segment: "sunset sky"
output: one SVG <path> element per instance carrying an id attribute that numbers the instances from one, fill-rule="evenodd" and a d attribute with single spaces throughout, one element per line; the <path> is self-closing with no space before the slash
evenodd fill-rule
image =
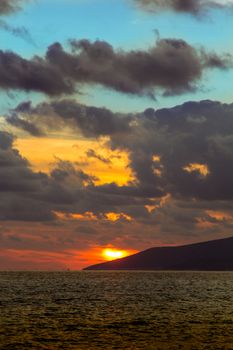
<path id="1" fill-rule="evenodd" d="M 127 255 L 153 246 L 176 245 L 232 236 L 233 232 L 233 53 L 233 1 L 204 0 L 0 0 L 0 104 L 0 269 L 80 269 L 91 264 Z"/>

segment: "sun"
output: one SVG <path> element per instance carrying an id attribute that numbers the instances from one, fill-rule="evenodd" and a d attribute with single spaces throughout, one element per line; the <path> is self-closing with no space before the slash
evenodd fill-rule
<path id="1" fill-rule="evenodd" d="M 122 258 L 128 255 L 128 253 L 124 250 L 120 250 L 109 248 L 107 248 L 102 251 L 102 253 L 103 257 L 107 260 L 111 260 L 118 259 Z"/>

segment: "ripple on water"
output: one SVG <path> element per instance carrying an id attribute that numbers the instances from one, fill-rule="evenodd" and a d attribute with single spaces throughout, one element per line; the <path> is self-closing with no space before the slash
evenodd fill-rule
<path id="1" fill-rule="evenodd" d="M 233 350 L 233 272 L 110 272 L 87 271 L 83 272 L 0 272 L 0 348 L 4 350 L 41 349 L 49 350 L 64 349 L 87 350 L 102 349 L 154 349 L 159 350 L 180 349 L 195 350 L 199 349 L 218 350 Z"/>

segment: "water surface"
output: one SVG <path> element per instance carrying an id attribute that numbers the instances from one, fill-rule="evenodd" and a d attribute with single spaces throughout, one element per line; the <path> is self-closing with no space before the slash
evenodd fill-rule
<path id="1" fill-rule="evenodd" d="M 41 349 L 49 350 L 64 349 L 86 349 L 90 350 L 99 349 L 143 349 L 147 350 L 188 349 L 192 350 L 203 349 L 214 350 L 233 349 L 233 272 L 117 272 L 84 271 L 82 272 L 0 272 L 0 348 L 4 350 Z"/>

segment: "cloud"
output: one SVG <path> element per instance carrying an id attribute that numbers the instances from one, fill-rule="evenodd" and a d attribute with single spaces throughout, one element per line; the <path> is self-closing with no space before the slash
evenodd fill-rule
<path id="1" fill-rule="evenodd" d="M 50 174 L 38 173 L 31 170 L 30 165 L 13 147 L 14 138 L 10 133 L 0 132 L 0 163 L 1 167 L 0 182 L 1 201 L 0 208 L 0 220 L 49 223 L 52 228 L 63 226 L 67 233 L 65 240 L 55 243 L 61 247 L 76 243 L 77 239 L 83 244 L 105 244 L 116 241 L 137 248 L 153 245 L 155 241 L 167 243 L 180 243 L 191 241 L 208 239 L 232 234 L 233 220 L 232 214 L 233 202 L 232 180 L 233 176 L 233 104 L 225 104 L 214 101 L 188 102 L 177 107 L 155 110 L 150 108 L 141 113 L 133 114 L 118 114 L 101 108 L 97 109 L 81 105 L 73 100 L 59 100 L 33 106 L 30 102 L 21 103 L 14 111 L 14 117 L 24 120 L 45 133 L 49 133 L 63 126 L 70 126 L 74 133 L 83 134 L 87 138 L 106 136 L 111 150 L 126 151 L 129 157 L 129 166 L 133 175 L 132 180 L 122 186 L 113 183 L 97 185 L 94 168 L 91 175 L 83 171 L 78 164 L 58 159 Z M 111 159 L 111 166 L 114 171 L 114 159 L 104 157 L 104 161 Z M 91 149 L 90 156 L 99 157 L 95 150 Z M 76 232 L 80 225 L 89 229 Z M 23 244 L 11 239 L 9 244 Z M 111 217 L 117 218 L 113 223 Z"/>
<path id="2" fill-rule="evenodd" d="M 157 110 L 149 109 L 137 114 L 117 114 L 100 108 L 93 114 L 92 107 L 83 106 L 72 100 L 60 100 L 34 106 L 28 102 L 23 103 L 14 110 L 15 118 L 24 119 L 43 132 L 51 132 L 59 125 L 70 125 L 74 132 L 82 133 L 88 138 L 107 136 L 111 150 L 126 151 L 129 156 L 129 166 L 134 175 L 133 180 L 122 186 L 112 183 L 96 185 L 95 168 L 92 175 L 86 173 L 77 164 L 58 159 L 52 171 L 48 174 L 33 171 L 28 163 L 14 147 L 14 137 L 9 133 L 1 131 L 0 136 L 0 193 L 1 197 L 0 210 L 0 220 L 8 225 L 8 221 L 31 225 L 43 225 L 35 230 L 36 239 L 24 239 L 23 233 L 19 234 L 14 231 L 4 234 L 0 238 L 7 247 L 26 247 L 31 249 L 39 245 L 43 250 L 49 245 L 50 249 L 80 249 L 80 246 L 115 244 L 140 249 L 160 243 L 173 244 L 216 238 L 220 236 L 225 237 L 232 234 L 233 220 L 232 212 L 233 206 L 232 180 L 233 176 L 233 105 L 212 101 L 189 102 L 176 107 Z M 44 238 L 40 230 L 44 233 L 51 230 L 50 238 Z M 100 156 L 93 148 L 89 156 Z M 110 158 L 112 162 L 111 166 L 114 171 L 114 159 Z"/>
<path id="3" fill-rule="evenodd" d="M 66 75 L 71 77 L 79 82 L 100 84 L 121 92 L 140 95 L 145 94 L 153 96 L 155 88 L 174 94 L 192 90 L 196 88 L 196 83 L 201 79 L 203 71 L 208 68 L 228 68 L 232 65 L 230 57 L 221 56 L 215 55 L 219 60 L 215 66 L 213 59 L 209 64 L 209 55 L 213 55 L 201 50 L 197 50 L 183 40 L 167 39 L 157 40 L 156 45 L 145 51 L 115 51 L 111 45 L 106 42 L 101 41 L 97 41 L 93 43 L 87 40 L 71 41 L 71 46 L 74 52 L 71 55 L 64 51 L 60 44 L 54 44 L 48 49 L 47 56 L 47 60 L 54 65 L 57 65 Z"/>
<path id="4" fill-rule="evenodd" d="M 2 131 L 0 134 L 0 164 L 1 168 L 0 181 L 0 193 L 2 199 L 0 205 L 0 221 L 48 222 L 55 223 L 59 218 L 56 213 L 64 213 L 64 217 L 69 218 L 72 222 L 72 218 L 84 216 L 88 213 L 92 213 L 90 217 L 94 216 L 100 220 L 105 218 L 106 213 L 128 213 L 132 216 L 141 212 L 145 214 L 146 210 L 143 206 L 151 202 L 141 194 L 134 184 L 119 188 L 115 185 L 106 188 L 94 186 L 95 176 L 87 174 L 82 170 L 68 161 L 58 160 L 50 174 L 46 174 L 42 172 L 34 172 L 31 168 L 27 160 L 21 156 L 19 152 L 14 147 L 14 138 L 11 134 Z M 119 219 L 123 216 L 119 214 Z"/>
<path id="5" fill-rule="evenodd" d="M 177 12 L 189 13 L 194 15 L 198 15 L 204 13 L 210 9 L 215 8 L 220 8 L 229 7 L 233 6 L 233 1 L 229 0 L 224 1 L 220 0 L 133 0 L 138 6 L 147 11 L 154 12 L 158 12 L 166 10 L 171 10 Z"/>
<path id="6" fill-rule="evenodd" d="M 9 14 L 11 13 L 19 10 L 21 6 L 21 4 L 25 2 L 25 0 L 1 0 L 0 5 L 0 15 L 4 15 Z"/>
<path id="7" fill-rule="evenodd" d="M 24 102 L 17 106 L 7 118 L 7 122 L 26 131 L 35 136 L 43 135 L 49 132 L 49 130 L 62 130 L 64 126 L 68 125 L 75 130 L 80 130 L 85 137 L 98 137 L 130 131 L 129 121 L 131 120 L 131 116 L 127 114 L 127 116 L 112 112 L 105 108 L 99 108 L 90 106 L 86 106 L 78 103 L 74 100 L 67 99 L 48 103 L 41 103 L 34 108 L 30 102 Z"/>
<path id="8" fill-rule="evenodd" d="M 0 149 L 5 150 L 9 149 L 12 145 L 14 140 L 14 136 L 11 134 L 7 132 L 1 131 L 0 132 Z"/>
<path id="9" fill-rule="evenodd" d="M 95 150 L 91 149 L 89 149 L 86 153 L 86 154 L 89 159 L 92 158 L 99 160 L 104 163 L 107 164 L 111 164 L 111 160 L 96 153 Z"/>
<path id="10" fill-rule="evenodd" d="M 164 109 L 156 111 L 150 110 L 145 111 L 143 116 L 137 118 L 138 122 L 128 139 L 123 134 L 121 139 L 112 136 L 112 147 L 118 147 L 125 148 L 130 153 L 131 167 L 140 183 L 153 186 L 160 186 L 166 192 L 178 198 L 195 198 L 199 200 L 233 200 L 233 189 L 231 183 L 233 172 L 232 162 L 233 158 L 232 145 L 233 136 L 232 132 L 233 124 L 232 114 L 233 110 L 233 105 L 222 104 L 218 102 L 203 101 L 201 102 L 189 102 L 171 109 Z M 155 154 L 159 156 L 159 160 L 153 161 Z"/>
<path id="11" fill-rule="evenodd" d="M 18 37 L 22 39 L 32 45 L 35 46 L 35 43 L 32 38 L 29 31 L 24 27 L 17 27 L 10 25 L 6 22 L 0 19 L 0 29 L 2 29 L 16 37 Z"/>
<path id="12" fill-rule="evenodd" d="M 150 198 L 163 196 L 170 192 L 174 197 L 195 198 L 199 200 L 233 200 L 232 182 L 233 170 L 233 117 L 233 105 L 229 105 L 211 101 L 189 102 L 175 108 L 156 110 L 148 109 L 138 114 L 117 114 L 101 108 L 95 108 L 80 105 L 73 100 L 62 101 L 46 103 L 33 107 L 29 102 L 19 105 L 13 112 L 13 123 L 11 116 L 6 120 L 12 124 L 17 125 L 15 121 L 20 120 L 27 123 L 31 123 L 34 128 L 46 132 L 57 130 L 62 126 L 69 125 L 75 131 L 74 125 L 85 137 L 99 137 L 104 135 L 109 137 L 109 144 L 112 149 L 125 150 L 129 155 L 131 169 L 137 182 L 128 186 L 119 187 L 114 184 L 100 186 L 94 188 L 102 193 L 109 193 L 132 197 Z M 90 156 L 97 155 L 91 151 Z"/>
<path id="13" fill-rule="evenodd" d="M 196 89 L 205 71 L 209 69 L 229 69 L 232 65 L 232 59 L 230 55 L 220 55 L 200 49 L 195 49 L 183 40 L 167 39 L 157 40 L 156 45 L 145 51 L 132 51 L 114 50 L 112 46 L 106 42 L 102 41 L 91 42 L 87 40 L 71 41 L 72 52 L 65 51 L 59 42 L 52 45 L 48 48 L 45 58 L 36 56 L 28 60 L 23 58 L 16 53 L 0 51 L 0 88 L 7 90 L 11 89 L 41 92 L 51 96 L 66 94 L 72 94 L 78 91 L 77 89 L 85 84 L 91 85 L 98 84 L 123 93 L 154 96 L 155 90 L 161 90 L 165 95 L 178 94 Z"/>
<path id="14" fill-rule="evenodd" d="M 0 220 L 20 220 L 22 219 L 31 221 L 36 220 L 45 220 L 50 219 L 51 221 L 52 216 L 49 212 L 48 208 L 41 201 L 36 199 L 43 188 L 47 181 L 47 175 L 40 173 L 33 173 L 26 159 L 22 158 L 17 150 L 13 148 L 14 137 L 9 133 L 1 131 L 0 135 L 1 139 L 0 144 L 0 164 L 1 168 L 0 181 L 0 191 L 2 200 L 0 206 Z"/>
<path id="15" fill-rule="evenodd" d="M 66 189 L 65 182 L 63 186 L 53 173 L 50 177 L 44 173 L 32 171 L 29 164 L 26 159 L 22 157 L 18 151 L 14 147 L 14 137 L 9 133 L 1 131 L 0 136 L 0 164 L 1 168 L 0 181 L 0 191 L 2 200 L 0 206 L 0 220 L 46 221 L 54 220 L 53 212 L 60 200 L 63 205 L 72 202 L 73 195 L 71 195 L 71 189 Z"/>
<path id="16" fill-rule="evenodd" d="M 0 193 L 1 197 L 0 210 L 0 221 L 51 222 L 56 222 L 57 218 L 55 213 L 60 212 L 68 217 L 72 218 L 74 214 L 84 215 L 86 213 L 92 213 L 99 218 L 103 217 L 104 213 L 113 212 L 121 212 L 122 207 L 129 205 L 130 207 L 149 202 L 143 198 L 140 201 L 135 198 L 124 198 L 124 194 L 115 196 L 110 192 L 99 191 L 94 184 L 95 176 L 87 174 L 68 161 L 58 160 L 50 174 L 46 174 L 42 172 L 34 172 L 31 168 L 27 160 L 21 156 L 19 152 L 14 147 L 14 137 L 9 133 L 1 131 L 0 136 L 0 165 L 1 169 L 0 178 Z"/>
<path id="17" fill-rule="evenodd" d="M 63 77 L 58 68 L 53 66 L 49 64 L 44 60 L 38 57 L 34 57 L 33 59 L 29 60 L 24 59 L 17 54 L 10 52 L 5 52 L 0 50 L 0 88 L 6 90 L 12 89 L 30 91 L 35 91 L 42 92 L 49 95 L 59 95 L 63 93 L 73 93 L 74 89 L 71 83 L 66 81 L 67 80 Z"/>

